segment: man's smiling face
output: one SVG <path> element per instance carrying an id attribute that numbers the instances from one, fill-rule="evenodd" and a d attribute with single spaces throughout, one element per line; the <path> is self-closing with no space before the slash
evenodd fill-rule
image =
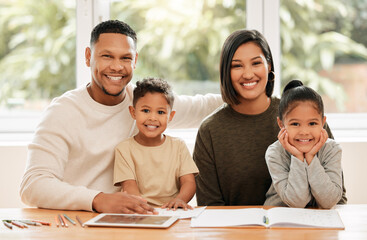
<path id="1" fill-rule="evenodd" d="M 104 101 L 114 100 L 120 102 L 124 99 L 124 90 L 127 84 L 131 81 L 136 64 L 137 54 L 133 39 L 125 35 L 116 33 L 105 33 L 100 35 L 98 40 L 91 49 L 87 47 L 86 56 L 87 65 L 91 67 L 92 80 L 91 85 L 91 95 L 93 99 L 100 103 L 110 105 Z"/>

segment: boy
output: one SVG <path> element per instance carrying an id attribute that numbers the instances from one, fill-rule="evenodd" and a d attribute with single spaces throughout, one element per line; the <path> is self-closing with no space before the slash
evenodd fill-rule
<path id="1" fill-rule="evenodd" d="M 163 79 L 148 78 L 138 82 L 133 94 L 133 106 L 128 107 L 132 118 L 136 120 L 136 124 L 139 131 L 136 135 L 118 144 L 115 151 L 114 185 L 122 185 L 122 191 L 133 195 L 140 196 L 145 199 L 150 205 L 176 209 L 181 206 L 185 210 L 193 208 L 187 204 L 195 194 L 196 188 L 194 174 L 198 174 L 198 170 L 183 140 L 165 135 L 163 134 L 168 124 L 172 119 L 175 113 L 172 109 L 174 97 L 170 87 Z"/>

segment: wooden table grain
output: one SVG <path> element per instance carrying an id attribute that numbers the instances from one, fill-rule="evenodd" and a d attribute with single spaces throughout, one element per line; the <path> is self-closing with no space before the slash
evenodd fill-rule
<path id="1" fill-rule="evenodd" d="M 78 223 L 74 225 L 70 223 L 68 228 L 61 227 L 57 227 L 55 223 L 55 216 L 59 214 L 66 214 L 74 220 L 77 214 L 84 222 L 99 214 L 90 212 L 53 210 L 33 208 L 6 208 L 0 209 L 0 219 L 36 219 L 44 221 L 51 222 L 52 226 L 31 226 L 26 229 L 21 229 L 14 226 L 12 230 L 5 227 L 1 222 L 0 231 L 0 239 L 72 239 L 88 240 L 101 239 L 117 239 L 132 240 L 147 239 L 151 240 L 174 239 L 187 239 L 191 240 L 202 239 L 280 239 L 300 239 L 304 240 L 311 239 L 343 239 L 347 240 L 356 239 L 367 239 L 367 205 L 344 205 L 335 207 L 339 213 L 345 226 L 345 230 L 315 229 L 265 229 L 257 227 L 253 228 L 243 227 L 219 228 L 191 228 L 189 219 L 180 220 L 167 229 L 131 228 L 95 227 L 88 227 L 82 228 Z M 235 207 L 208 207 L 220 209 L 227 208 L 242 208 L 247 206 L 239 206 Z"/>

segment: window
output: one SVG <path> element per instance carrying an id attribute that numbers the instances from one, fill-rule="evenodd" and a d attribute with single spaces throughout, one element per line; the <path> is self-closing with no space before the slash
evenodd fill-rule
<path id="1" fill-rule="evenodd" d="M 53 97 L 60 95 L 64 92 L 75 87 L 75 37 L 76 33 L 75 24 L 75 0 L 14 0 L 0 2 L 0 31 L 1 35 L 0 42 L 0 125 L 1 139 L 15 141 L 19 137 L 12 134 L 17 132 L 22 134 L 21 138 L 25 137 L 25 133 L 33 131 L 39 114 Z"/>
<path id="2" fill-rule="evenodd" d="M 0 45 L 0 141 L 29 141 L 39 119 L 40 113 L 53 97 L 90 81 L 90 72 L 84 61 L 84 50 L 89 44 L 90 31 L 98 22 L 112 18 L 117 18 L 128 22 L 138 33 L 139 59 L 133 82 L 149 75 L 166 78 L 173 86 L 175 91 L 181 94 L 191 94 L 211 92 L 219 92 L 219 53 L 225 38 L 234 30 L 245 27 L 259 30 L 264 33 L 272 49 L 277 75 L 275 94 L 279 96 L 284 84 L 294 78 L 300 79 L 323 94 L 325 100 L 328 120 L 337 139 L 343 141 L 367 141 L 367 109 L 366 62 L 366 28 L 367 8 L 364 0 L 229 0 L 220 1 L 216 0 L 158 0 L 154 1 L 144 0 L 62 0 L 13 0 L 0 2 L 0 30 L 2 35 Z M 360 70 L 357 76 L 351 76 Z"/>
<path id="3" fill-rule="evenodd" d="M 213 93 L 219 93 L 219 60 L 222 44 L 229 34 L 235 30 L 245 27 L 246 13 L 246 2 L 231 0 L 220 1 L 196 0 L 158 0 L 154 1 L 148 0 L 123 0 L 111 2 L 111 19 L 119 19 L 128 23 L 138 33 L 138 49 L 139 53 L 138 64 L 134 74 L 135 81 L 148 76 L 155 76 L 165 78 L 173 85 L 173 89 L 180 94 Z"/>
<path id="4" fill-rule="evenodd" d="M 322 96 L 324 101 L 326 114 L 329 123 L 337 139 L 359 141 L 365 139 L 367 131 L 367 57 L 367 42 L 366 37 L 367 27 L 366 23 L 367 17 L 367 6 L 365 0 L 317 0 L 308 1 L 280 0 L 280 8 L 279 13 L 280 17 L 281 49 L 282 54 L 281 67 L 281 88 L 292 79 L 300 79 L 307 85 L 318 91 Z"/>

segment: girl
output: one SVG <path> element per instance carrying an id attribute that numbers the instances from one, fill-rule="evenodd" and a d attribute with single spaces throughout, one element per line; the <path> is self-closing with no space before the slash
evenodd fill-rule
<path id="1" fill-rule="evenodd" d="M 279 140 L 270 146 L 266 152 L 266 160 L 273 183 L 266 195 L 267 199 L 264 205 L 280 206 L 301 207 L 312 206 L 310 207 L 330 208 L 339 202 L 343 195 L 341 161 L 342 151 L 339 145 L 333 139 L 328 139 L 328 135 L 323 126 L 326 121 L 322 99 L 320 95 L 310 88 L 303 85 L 301 81 L 293 80 L 286 85 L 279 106 L 279 117 L 277 118 L 278 124 L 281 129 L 278 135 Z"/>
<path id="2" fill-rule="evenodd" d="M 271 178 L 264 158 L 265 152 L 269 145 L 276 141 L 279 130 L 277 122 L 279 99 L 271 96 L 274 88 L 274 68 L 272 54 L 264 36 L 255 30 L 248 30 L 242 29 L 231 34 L 226 40 L 222 48 L 220 63 L 220 75 L 221 93 L 225 104 L 202 122 L 197 135 L 193 156 L 200 173 L 196 177 L 197 189 L 196 193 L 198 205 L 264 205 L 265 195 L 271 184 Z"/>

